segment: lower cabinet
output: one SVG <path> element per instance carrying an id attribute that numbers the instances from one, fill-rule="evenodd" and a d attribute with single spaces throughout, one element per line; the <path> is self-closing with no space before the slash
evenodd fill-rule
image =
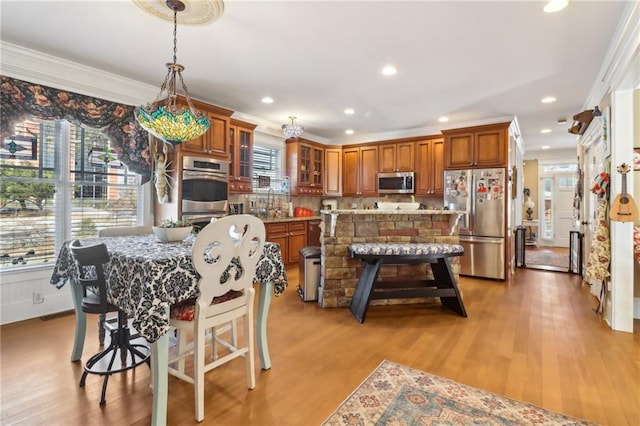
<path id="1" fill-rule="evenodd" d="M 307 245 L 307 221 L 293 221 L 287 222 L 270 223 L 266 224 L 266 240 L 272 242 L 279 243 L 282 254 L 283 262 L 288 265 L 299 262 L 300 256 L 299 251 Z"/>

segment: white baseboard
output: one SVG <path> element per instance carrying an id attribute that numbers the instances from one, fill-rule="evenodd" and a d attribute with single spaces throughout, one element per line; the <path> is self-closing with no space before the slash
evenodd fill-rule
<path id="1" fill-rule="evenodd" d="M 2 304 L 1 318 L 0 322 L 2 325 L 19 321 L 40 317 L 44 315 L 49 315 L 68 310 L 73 308 L 72 298 L 68 291 L 61 290 L 56 294 L 50 294 L 45 297 L 45 301 L 40 304 L 35 304 L 30 300 L 22 300 L 11 303 Z"/>
<path id="2" fill-rule="evenodd" d="M 634 309 L 633 307 L 634 316 L 633 314 L 634 319 L 640 319 L 640 297 L 635 297 L 634 300 Z"/>

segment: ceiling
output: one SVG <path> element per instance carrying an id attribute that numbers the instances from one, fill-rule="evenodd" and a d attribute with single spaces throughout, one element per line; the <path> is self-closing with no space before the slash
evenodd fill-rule
<path id="1" fill-rule="evenodd" d="M 215 22 L 203 25 L 178 25 L 178 62 L 186 66 L 183 76 L 192 97 L 273 123 L 273 130 L 294 114 L 310 139 L 341 144 L 420 134 L 434 134 L 440 130 L 516 116 L 527 152 L 535 151 L 546 145 L 553 149 L 575 147 L 576 137 L 567 132 L 574 114 L 582 111 L 600 72 L 607 51 L 627 3 L 616 1 L 572 1 L 566 9 L 556 14 L 544 14 L 542 1 L 280 1 L 225 1 L 223 15 Z M 173 24 L 147 13 L 129 0 L 92 1 L 0 1 L 2 40 L 152 85 L 159 88 L 172 56 Z M 393 77 L 382 76 L 381 68 L 391 63 L 399 70 Z M 558 101 L 544 105 L 540 100 L 549 95 Z M 272 105 L 260 102 L 265 95 L 274 98 Z M 439 116 L 449 116 L 449 123 L 438 123 Z M 345 108 L 354 108 L 354 115 L 344 115 Z M 563 126 L 556 123 L 561 117 L 568 120 Z M 345 129 L 354 129 L 354 135 L 345 135 Z M 543 128 L 551 129 L 551 133 L 541 134 Z"/>

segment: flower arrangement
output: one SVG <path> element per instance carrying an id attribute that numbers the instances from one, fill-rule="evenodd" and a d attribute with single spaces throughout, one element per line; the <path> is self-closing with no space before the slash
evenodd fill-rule
<path id="1" fill-rule="evenodd" d="M 180 220 L 166 219 L 158 226 L 154 226 L 153 231 L 158 239 L 163 242 L 169 242 L 182 241 L 190 235 L 194 227 L 186 220 Z"/>
<path id="2" fill-rule="evenodd" d="M 163 220 L 159 227 L 164 228 L 174 228 L 189 227 L 193 225 L 187 220 L 182 220 L 167 219 Z"/>

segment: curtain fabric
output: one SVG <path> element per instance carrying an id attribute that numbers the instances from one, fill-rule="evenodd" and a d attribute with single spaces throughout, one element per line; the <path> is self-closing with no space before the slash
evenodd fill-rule
<path id="1" fill-rule="evenodd" d="M 142 183 L 149 182 L 151 175 L 151 164 L 147 132 L 137 122 L 134 115 L 134 107 L 27 82 L 1 75 L 0 102 L 0 135 L 4 138 L 12 135 L 15 124 L 32 116 L 45 120 L 59 120 L 64 119 L 74 124 L 99 129 L 111 138 L 111 146 L 114 150 L 118 159 L 132 171 L 142 176 Z"/>

